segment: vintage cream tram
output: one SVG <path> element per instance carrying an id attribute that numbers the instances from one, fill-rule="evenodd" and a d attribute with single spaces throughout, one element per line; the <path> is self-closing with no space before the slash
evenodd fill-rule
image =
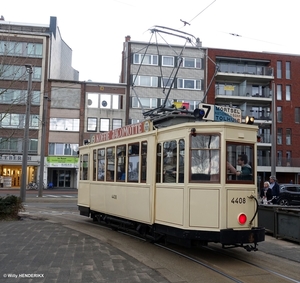
<path id="1" fill-rule="evenodd" d="M 257 249 L 257 243 L 263 241 L 265 236 L 264 228 L 258 227 L 257 213 L 258 207 L 257 199 L 256 150 L 257 126 L 239 123 L 209 121 L 199 118 L 199 110 L 194 114 L 174 111 L 142 122 L 92 136 L 88 144 L 80 147 L 80 176 L 78 192 L 78 208 L 81 214 L 110 225 L 113 229 L 130 231 L 138 234 L 152 241 L 167 241 L 188 246 L 205 245 L 210 242 L 220 243 L 224 248 L 233 247 L 243 247 L 249 251 Z M 246 177 L 242 171 L 245 164 L 251 169 Z M 246 162 L 240 163 L 241 156 L 248 156 Z"/>

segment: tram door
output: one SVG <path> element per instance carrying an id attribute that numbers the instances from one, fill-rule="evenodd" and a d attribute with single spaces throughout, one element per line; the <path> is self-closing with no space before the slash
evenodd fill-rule
<path id="1" fill-rule="evenodd" d="M 71 184 L 70 180 L 71 176 L 71 170 L 53 170 L 53 186 L 55 187 L 59 187 L 70 188 L 70 184 Z"/>

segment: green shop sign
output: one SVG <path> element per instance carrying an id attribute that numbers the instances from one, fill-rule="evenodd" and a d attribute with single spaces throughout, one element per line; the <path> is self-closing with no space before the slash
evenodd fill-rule
<path id="1" fill-rule="evenodd" d="M 51 157 L 47 157 L 47 163 L 53 166 L 58 166 L 56 165 L 64 166 L 68 166 L 72 167 L 76 164 L 78 164 L 79 158 L 77 157 L 66 157 L 50 156 Z"/>

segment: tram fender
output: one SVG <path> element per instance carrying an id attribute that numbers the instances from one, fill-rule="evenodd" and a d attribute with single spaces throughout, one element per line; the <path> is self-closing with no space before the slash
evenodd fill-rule
<path id="1" fill-rule="evenodd" d="M 265 240 L 265 228 L 261 227 L 254 227 L 250 230 L 244 230 L 224 229 L 220 230 L 220 243 L 224 244 L 225 245 L 242 244 L 253 243 L 261 242 Z"/>

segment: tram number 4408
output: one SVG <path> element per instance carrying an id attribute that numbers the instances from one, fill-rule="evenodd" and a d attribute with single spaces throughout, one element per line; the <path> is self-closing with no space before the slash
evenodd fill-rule
<path id="1" fill-rule="evenodd" d="M 231 203 L 234 204 L 245 204 L 246 203 L 246 199 L 244 196 L 243 198 L 241 197 L 239 198 L 232 198 Z"/>

